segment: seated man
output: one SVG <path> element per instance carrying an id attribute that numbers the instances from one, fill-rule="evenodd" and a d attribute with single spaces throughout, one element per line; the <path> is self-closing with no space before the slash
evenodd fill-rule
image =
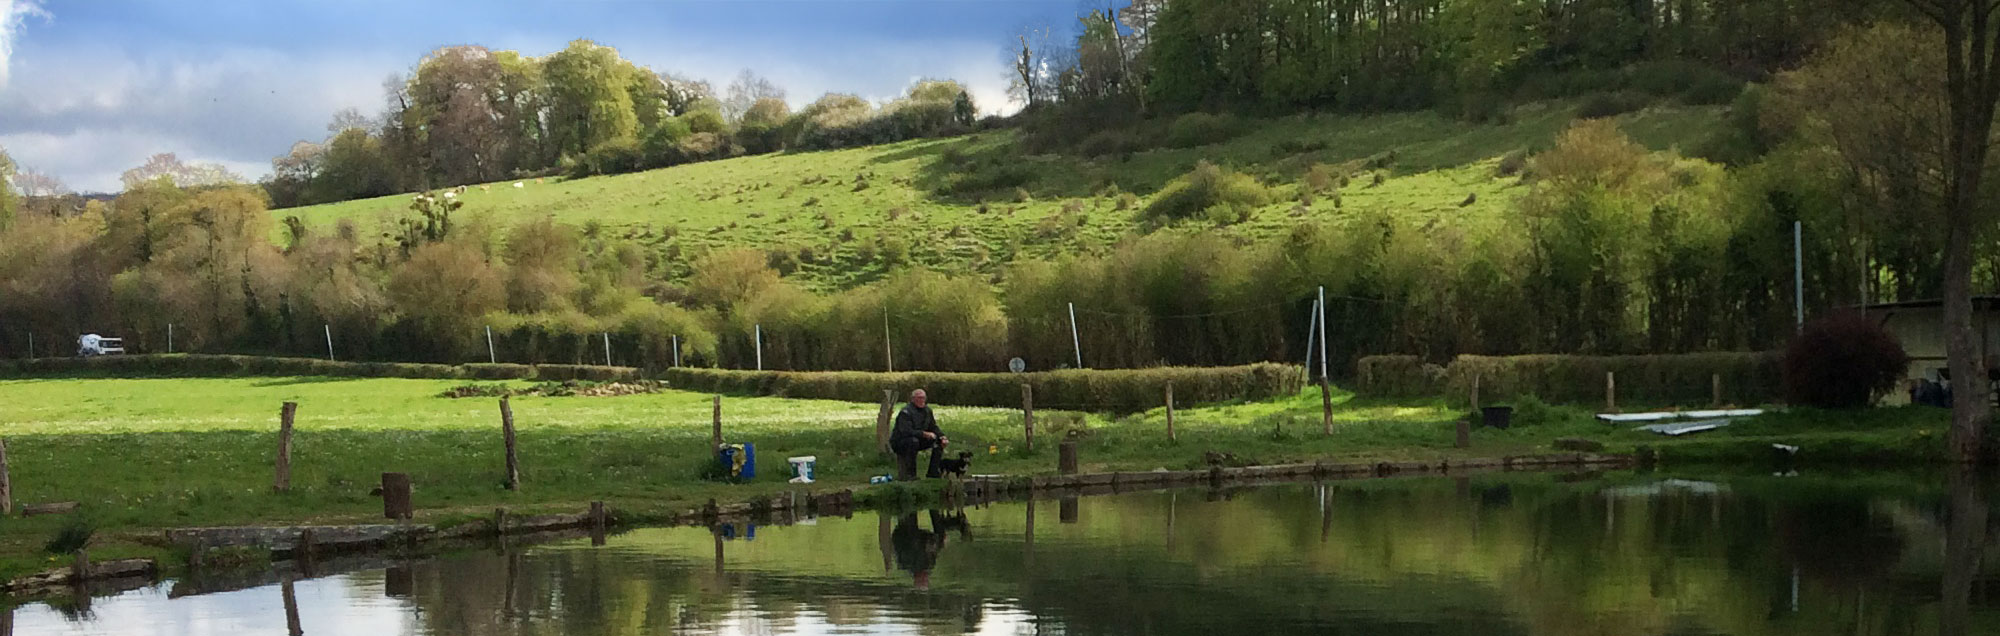
<path id="1" fill-rule="evenodd" d="M 897 479 L 910 480 L 915 478 L 916 453 L 926 449 L 931 449 L 927 477 L 936 478 L 942 474 L 940 464 L 943 449 L 948 443 L 927 404 L 927 394 L 922 388 L 911 392 L 908 404 L 898 414 L 890 439 L 890 449 L 896 454 L 899 473 Z"/>

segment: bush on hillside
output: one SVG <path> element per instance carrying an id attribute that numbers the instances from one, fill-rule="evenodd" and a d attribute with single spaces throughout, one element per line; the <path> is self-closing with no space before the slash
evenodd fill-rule
<path id="1" fill-rule="evenodd" d="M 1273 198 L 1268 188 L 1249 175 L 1241 174 L 1219 167 L 1204 160 L 1192 170 L 1169 184 L 1143 212 L 1143 217 L 1159 223 L 1205 215 L 1214 218 L 1216 208 L 1239 215 L 1246 215 L 1252 210 L 1270 203 Z"/>
<path id="2" fill-rule="evenodd" d="M 1646 106 L 1648 101 L 1645 95 L 1631 91 L 1619 91 L 1598 94 L 1586 100 L 1578 109 L 1577 116 L 1584 119 L 1595 119 L 1612 117 L 1640 110 Z"/>
<path id="3" fill-rule="evenodd" d="M 1197 112 L 1182 115 L 1174 120 L 1169 127 L 1167 135 L 1167 142 L 1169 146 L 1177 148 L 1188 148 L 1219 143 L 1235 137 L 1243 128 L 1242 122 L 1233 115 L 1202 113 Z"/>
<path id="4" fill-rule="evenodd" d="M 1844 312 L 1809 322 L 1787 347 L 1783 363 L 1783 385 L 1787 401 L 1793 404 L 1826 408 L 1852 409 L 1866 407 L 1894 388 L 1907 370 L 1910 359 L 1896 338 L 1875 321 L 1858 312 Z"/>
<path id="5" fill-rule="evenodd" d="M 639 170 L 645 167 L 645 155 L 637 139 L 622 138 L 604 142 L 591 149 L 581 159 L 570 165 L 567 176 L 574 178 L 596 175 L 620 174 Z"/>

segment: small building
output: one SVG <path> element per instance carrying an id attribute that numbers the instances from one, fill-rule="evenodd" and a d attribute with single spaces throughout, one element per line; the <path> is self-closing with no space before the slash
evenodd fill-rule
<path id="1" fill-rule="evenodd" d="M 1876 320 L 1899 340 L 1911 360 L 1906 378 L 1937 380 L 1946 374 L 1939 372 L 1947 367 L 1946 347 L 1943 327 L 1942 300 L 1924 300 L 1871 304 L 1863 307 L 1865 314 Z M 1981 356 L 1991 364 L 2000 353 L 2000 296 L 1974 296 L 1973 303 L 1975 329 Z M 1891 403 L 1906 401 L 1907 395 L 1890 395 Z"/>

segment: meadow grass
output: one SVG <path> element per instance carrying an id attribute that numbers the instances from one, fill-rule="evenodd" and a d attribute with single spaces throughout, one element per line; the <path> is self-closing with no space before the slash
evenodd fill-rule
<path id="1" fill-rule="evenodd" d="M 864 485 L 869 476 L 892 472 L 890 462 L 874 450 L 875 404 L 776 398 L 724 398 L 725 439 L 756 444 L 760 475 L 742 485 L 705 481 L 698 476 L 708 459 L 712 396 L 678 391 L 615 397 L 523 397 L 511 399 L 519 440 L 524 486 L 519 492 L 504 490 L 497 399 L 436 397 L 462 380 L 311 378 L 169 379 L 41 379 L 0 381 L 0 435 L 4 435 L 16 502 L 77 501 L 100 528 L 98 558 L 162 552 L 135 541 L 153 528 L 271 522 L 363 522 L 380 518 L 380 500 L 368 494 L 383 471 L 412 474 L 419 521 L 446 523 L 487 516 L 495 506 L 523 512 L 575 512 L 594 499 L 637 517 L 683 511 L 709 500 L 738 501 L 789 490 L 786 456 L 816 455 L 822 491 Z M 1897 459 L 1941 452 L 1946 418 L 1940 410 L 1909 408 L 1842 414 L 1797 412 L 1742 421 L 1728 429 L 1681 441 L 1595 423 L 1585 410 L 1569 407 L 1527 408 L 1513 430 L 1476 429 L 1471 449 L 1454 449 L 1454 422 L 1464 415 L 1438 400 L 1382 401 L 1337 392 L 1332 436 L 1321 434 L 1319 389 L 1309 387 L 1294 397 L 1181 409 L 1176 414 L 1177 441 L 1165 438 L 1164 408 L 1122 417 L 1038 409 L 1036 448 L 1025 449 L 1018 410 L 939 406 L 939 417 L 956 448 L 974 452 L 974 473 L 1021 474 L 1053 472 L 1058 440 L 1075 439 L 1086 471 L 1200 468 L 1211 451 L 1232 454 L 1238 464 L 1321 460 L 1378 461 L 1546 453 L 1557 437 L 1584 437 L 1605 441 L 1614 452 L 1652 445 L 1669 460 L 1761 461 L 1771 442 Z M 0 519 L 0 578 L 48 565 L 40 546 L 64 521 L 59 517 Z M 291 492 L 271 490 L 279 404 L 298 402 Z"/>
<path id="2" fill-rule="evenodd" d="M 1503 155 L 1546 148 L 1576 118 L 1572 102 L 1546 102 L 1523 106 L 1504 124 L 1470 124 L 1429 112 L 1371 115 L 1302 115 L 1254 121 L 1233 139 L 1191 148 L 1160 148 L 1107 157 L 1026 153 L 1010 130 L 841 150 L 760 155 L 587 179 L 495 183 L 467 190 L 462 222 L 498 228 L 546 216 L 640 241 L 678 261 L 714 248 L 737 246 L 792 253 L 798 262 L 795 278 L 816 289 L 834 289 L 874 280 L 893 267 L 909 264 L 947 271 L 992 274 L 1011 261 L 1104 251 L 1143 226 L 1138 214 L 1165 184 L 1205 160 L 1255 176 L 1274 189 L 1276 201 L 1255 210 L 1247 221 L 1217 228 L 1206 221 L 1183 221 L 1166 231 L 1217 232 L 1245 240 L 1274 236 L 1302 220 L 1337 220 L 1380 211 L 1417 222 L 1489 227 L 1502 223 L 1526 189 L 1516 177 L 1498 175 L 1494 167 Z M 1660 106 L 1621 116 L 1618 121 L 1640 142 L 1659 149 L 1690 145 L 1718 126 L 1722 108 Z M 322 231 L 342 219 L 354 220 L 365 237 L 392 231 L 395 220 L 408 214 L 409 194 L 273 211 L 275 217 L 296 216 Z M 1324 163 L 1349 177 L 1337 200 L 1325 192 L 1304 206 L 1297 186 L 1312 167 Z M 890 243 L 909 248 L 906 264 L 878 257 Z M 1118 210 L 1118 199 L 1126 192 L 1140 197 L 1137 204 Z"/>

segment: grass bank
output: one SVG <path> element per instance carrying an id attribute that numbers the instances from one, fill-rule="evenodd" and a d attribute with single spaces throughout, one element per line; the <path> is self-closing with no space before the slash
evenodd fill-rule
<path id="1" fill-rule="evenodd" d="M 701 481 L 711 418 L 710 395 L 674 391 L 614 397 L 521 397 L 511 400 L 519 434 L 524 488 L 514 493 L 500 487 L 503 456 L 496 399 L 436 397 L 461 380 L 283 377 L 276 378 L 38 379 L 0 381 L 0 435 L 4 435 L 16 502 L 78 501 L 100 532 L 92 550 L 96 558 L 164 554 L 135 540 L 163 527 L 290 522 L 361 522 L 380 518 L 380 501 L 368 493 L 385 470 L 412 474 L 419 521 L 442 522 L 485 517 L 498 505 L 524 512 L 576 511 L 593 499 L 635 515 L 686 510 L 710 499 L 739 500 L 786 490 L 785 456 L 818 456 L 822 490 L 858 486 L 891 467 L 873 448 L 876 404 L 776 398 L 726 398 L 724 404 L 725 438 L 757 444 L 761 474 L 745 485 Z M 1756 419 L 1687 440 L 1672 440 L 1597 424 L 1583 410 L 1523 404 L 1514 430 L 1476 430 L 1471 449 L 1453 449 L 1456 412 L 1438 401 L 1385 401 L 1338 395 L 1332 435 L 1321 434 L 1319 394 L 1311 388 L 1287 398 L 1179 410 L 1175 417 L 1177 440 L 1166 439 L 1164 408 L 1120 417 L 1038 409 L 1036 449 L 1025 449 L 1017 410 L 941 406 L 940 419 L 958 447 L 976 452 L 974 472 L 1020 474 L 1053 471 L 1056 440 L 1075 438 L 1086 471 L 1198 468 L 1209 451 L 1230 453 L 1235 463 L 1277 463 L 1318 458 L 1396 460 L 1549 452 L 1556 438 L 1583 437 L 1602 441 L 1614 452 L 1650 446 L 1667 462 L 1758 459 L 1773 441 L 1800 445 L 1806 458 L 1832 452 L 1899 462 L 1940 454 L 1946 417 L 1940 410 L 1896 409 L 1845 415 L 1798 413 Z M 67 520 L 52 516 L 0 519 L 0 578 L 52 566 L 42 546 Z M 271 492 L 279 404 L 298 401 L 291 492 Z"/>

